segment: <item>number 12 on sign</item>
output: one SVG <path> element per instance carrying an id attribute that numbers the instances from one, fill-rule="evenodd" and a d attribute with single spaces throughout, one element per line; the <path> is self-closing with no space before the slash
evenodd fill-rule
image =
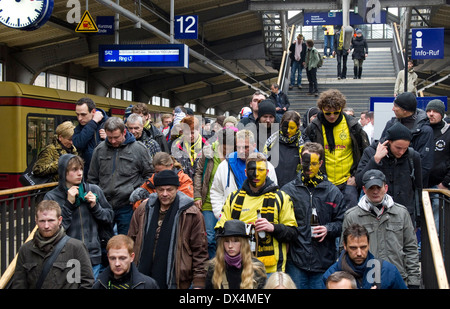
<path id="1" fill-rule="evenodd" d="M 198 16 L 196 15 L 177 15 L 179 16 L 175 16 L 174 33 L 175 40 L 176 39 L 197 39 L 198 37 Z"/>

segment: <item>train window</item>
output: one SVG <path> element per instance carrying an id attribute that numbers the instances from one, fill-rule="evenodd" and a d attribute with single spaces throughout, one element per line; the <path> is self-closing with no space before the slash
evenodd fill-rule
<path id="1" fill-rule="evenodd" d="M 29 116 L 27 120 L 27 164 L 30 164 L 33 158 L 46 146 L 51 143 L 54 134 L 55 124 L 55 117 L 37 116 Z"/>
<path id="2" fill-rule="evenodd" d="M 36 78 L 34 82 L 34 85 L 44 87 L 46 87 L 46 74 L 45 72 L 41 72 Z"/>
<path id="3" fill-rule="evenodd" d="M 86 92 L 86 82 L 83 80 L 76 79 L 72 78 L 69 78 L 69 91 L 84 93 Z"/>
<path id="4" fill-rule="evenodd" d="M 41 150 L 52 142 L 56 127 L 61 123 L 68 120 L 72 122 L 75 126 L 79 124 L 78 123 L 76 116 L 58 115 L 51 116 L 47 115 L 37 114 L 29 114 L 27 117 L 27 165 L 31 163 L 35 155 L 37 155 Z"/>
<path id="5" fill-rule="evenodd" d="M 67 77 L 59 75 L 51 74 L 49 72 L 48 77 L 48 87 L 62 90 L 67 90 Z"/>

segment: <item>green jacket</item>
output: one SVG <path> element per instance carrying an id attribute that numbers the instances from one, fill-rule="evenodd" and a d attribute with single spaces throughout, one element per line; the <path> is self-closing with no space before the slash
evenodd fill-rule
<path id="1" fill-rule="evenodd" d="M 58 161 L 61 155 L 70 153 L 78 156 L 77 149 L 73 145 L 71 151 L 64 149 L 55 136 L 52 143 L 48 145 L 40 152 L 32 170 L 35 175 L 42 176 L 53 175 L 52 181 L 58 181 Z"/>
<path id="2" fill-rule="evenodd" d="M 80 240 L 74 238 L 70 238 L 56 259 L 47 276 L 42 285 L 42 289 L 90 289 L 94 283 L 93 273 L 88 251 L 84 245 Z M 66 234 L 63 227 L 49 240 L 39 237 L 37 230 L 33 239 L 23 244 L 19 251 L 14 275 L 11 287 L 13 289 L 34 289 L 40 274 L 42 270 L 44 261 L 51 255 L 52 250 L 48 251 L 46 247 L 51 248 Z M 79 261 L 79 266 L 74 265 L 71 261 Z M 73 280 L 77 275 L 80 282 L 76 283 L 77 280 Z"/>
<path id="3" fill-rule="evenodd" d="M 383 203 L 386 209 L 378 219 L 370 209 L 367 202 L 366 195 L 361 198 L 358 205 L 347 210 L 344 216 L 344 220 L 342 226 L 342 232 L 352 224 L 357 223 L 364 226 L 369 231 L 369 243 L 370 247 L 369 251 L 373 253 L 376 258 L 385 260 L 395 265 L 399 271 L 407 285 L 420 286 L 421 271 L 420 268 L 417 240 L 409 213 L 405 206 L 394 202 L 390 196 L 386 194 L 387 203 Z M 341 236 L 341 248 L 343 245 Z"/>
<path id="4" fill-rule="evenodd" d="M 317 68 L 317 66 L 320 60 L 320 56 L 319 53 L 315 47 L 312 47 L 312 49 L 307 49 L 306 57 L 306 61 L 305 68 L 306 66 L 307 70 L 311 70 L 313 68 Z"/>

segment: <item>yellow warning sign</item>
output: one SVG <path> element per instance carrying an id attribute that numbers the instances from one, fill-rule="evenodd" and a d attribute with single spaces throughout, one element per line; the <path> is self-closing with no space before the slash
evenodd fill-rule
<path id="1" fill-rule="evenodd" d="M 98 28 L 96 24 L 88 11 L 85 11 L 80 21 L 80 22 L 75 30 L 77 32 L 98 32 Z"/>

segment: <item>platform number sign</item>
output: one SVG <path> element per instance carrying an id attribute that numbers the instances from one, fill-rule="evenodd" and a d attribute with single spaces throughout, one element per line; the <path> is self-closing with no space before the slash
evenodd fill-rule
<path id="1" fill-rule="evenodd" d="M 175 39 L 197 39 L 198 37 L 198 15 L 177 15 L 179 16 L 175 16 L 174 29 L 174 35 Z"/>

